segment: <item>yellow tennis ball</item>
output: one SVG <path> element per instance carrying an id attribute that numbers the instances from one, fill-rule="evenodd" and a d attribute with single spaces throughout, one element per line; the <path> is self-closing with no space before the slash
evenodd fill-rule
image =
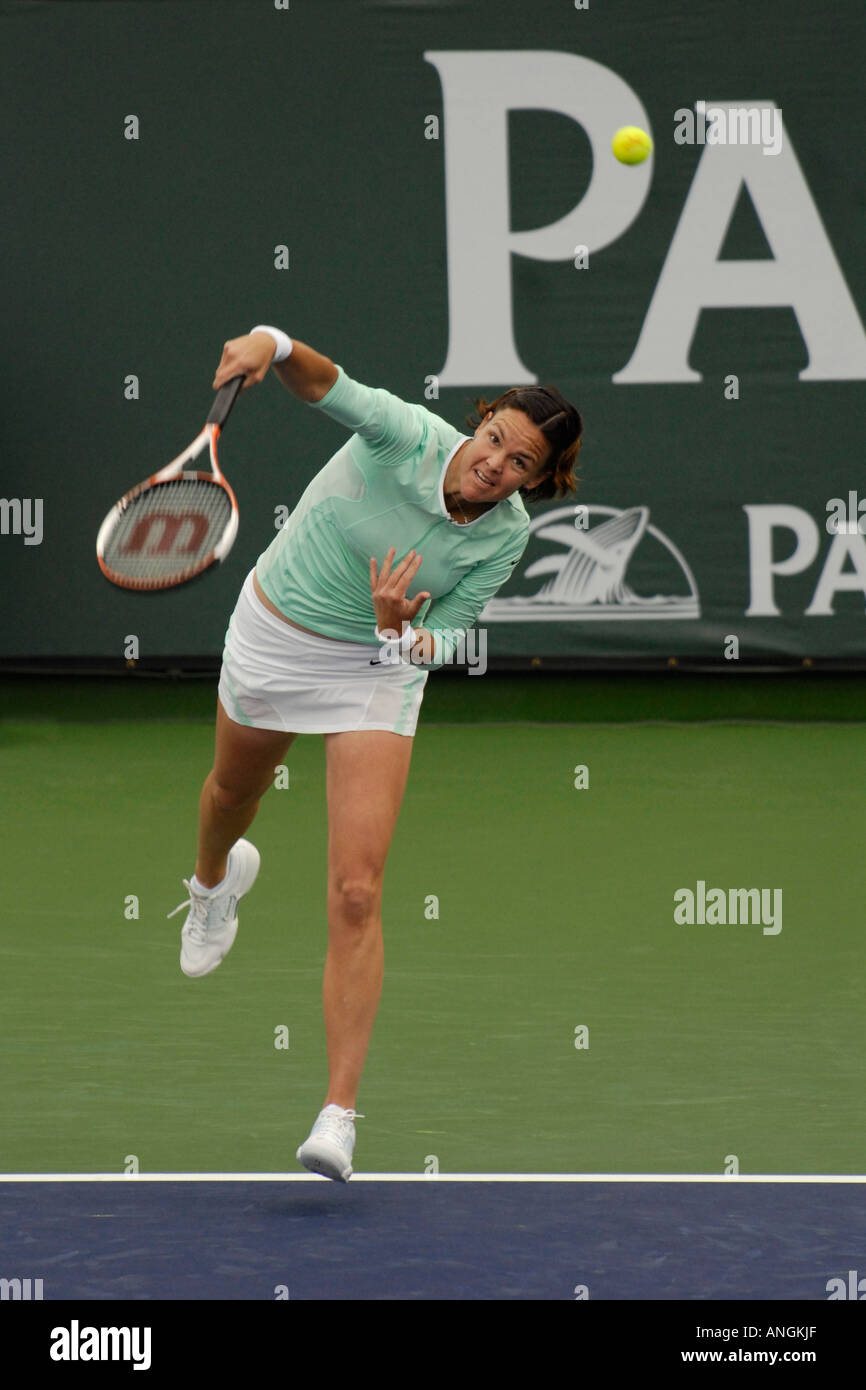
<path id="1" fill-rule="evenodd" d="M 617 160 L 624 164 L 633 165 L 643 162 L 653 150 L 653 143 L 651 138 L 645 131 L 633 126 L 626 126 L 619 129 L 614 136 L 612 142 L 612 149 Z"/>

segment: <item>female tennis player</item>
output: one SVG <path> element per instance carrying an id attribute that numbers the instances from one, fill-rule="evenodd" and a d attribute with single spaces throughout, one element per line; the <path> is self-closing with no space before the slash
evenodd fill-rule
<path id="1" fill-rule="evenodd" d="M 191 978 L 206 975 L 222 962 L 237 936 L 237 904 L 259 873 L 259 852 L 243 837 L 297 734 L 324 734 L 328 817 L 327 952 L 322 991 L 330 1077 L 323 1107 L 297 1157 L 307 1169 L 344 1182 L 351 1176 L 358 1088 L 382 988 L 383 952 L 381 909 L 384 869 L 406 783 L 417 720 L 429 670 L 447 663 L 487 602 L 509 577 L 525 549 L 530 528 L 524 501 L 567 495 L 576 489 L 574 470 L 582 435 L 581 415 L 553 388 L 519 387 L 480 407 L 477 428 L 468 436 L 425 408 L 355 381 L 329 358 L 274 328 L 262 326 L 225 344 L 213 388 L 243 373 L 247 390 L 273 369 L 289 392 L 354 432 L 312 479 L 291 515 L 247 577 L 228 627 L 219 684 L 214 762 L 201 793 L 197 863 L 187 887 L 189 913 L 182 931 L 181 968 Z"/>

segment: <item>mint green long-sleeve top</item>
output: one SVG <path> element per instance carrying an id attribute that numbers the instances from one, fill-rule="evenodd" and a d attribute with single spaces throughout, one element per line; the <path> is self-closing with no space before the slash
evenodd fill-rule
<path id="1" fill-rule="evenodd" d="M 312 479 L 282 529 L 257 561 L 256 573 L 263 592 L 283 614 L 304 627 L 333 638 L 378 645 L 370 582 L 370 559 L 375 557 L 379 570 L 390 547 L 395 547 L 395 564 L 413 548 L 423 559 L 407 596 L 430 593 L 412 623 L 434 633 L 433 668 L 447 662 L 488 601 L 508 579 L 527 545 L 530 518 L 517 491 L 468 524 L 456 524 L 447 511 L 442 487 L 449 461 L 468 436 L 420 404 L 408 404 L 382 388 L 371 388 L 354 381 L 338 366 L 338 378 L 325 396 L 313 405 L 354 432 Z"/>

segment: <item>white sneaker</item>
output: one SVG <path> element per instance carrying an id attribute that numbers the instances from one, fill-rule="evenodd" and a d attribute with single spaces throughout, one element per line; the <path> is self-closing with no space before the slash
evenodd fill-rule
<path id="1" fill-rule="evenodd" d="M 352 1109 L 345 1109 L 333 1103 L 323 1108 L 316 1120 L 309 1137 L 297 1151 L 297 1160 L 309 1170 L 337 1181 L 347 1182 L 352 1174 L 352 1158 L 355 1140 L 354 1119 L 365 1118 Z"/>
<path id="2" fill-rule="evenodd" d="M 216 969 L 231 948 L 238 930 L 237 902 L 252 886 L 259 871 L 260 857 L 258 850 L 246 840 L 240 838 L 229 852 L 226 877 L 220 885 L 206 892 L 196 891 L 189 880 L 183 880 L 190 897 L 170 913 L 169 918 L 187 906 L 190 910 L 183 928 L 180 961 L 181 968 L 188 977 L 199 978 Z"/>

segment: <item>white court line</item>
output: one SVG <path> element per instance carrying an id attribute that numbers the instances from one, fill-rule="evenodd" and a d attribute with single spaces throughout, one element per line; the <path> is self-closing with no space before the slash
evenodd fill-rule
<path id="1" fill-rule="evenodd" d="M 354 1173 L 350 1182 L 429 1183 L 443 1182 L 506 1183 L 718 1183 L 736 1185 L 747 1183 L 826 1184 L 866 1184 L 866 1175 L 766 1175 L 674 1174 L 438 1173 Z M 0 1185 L 12 1183 L 177 1182 L 323 1182 L 323 1177 L 312 1173 L 187 1173 L 79 1173 L 0 1174 Z"/>

